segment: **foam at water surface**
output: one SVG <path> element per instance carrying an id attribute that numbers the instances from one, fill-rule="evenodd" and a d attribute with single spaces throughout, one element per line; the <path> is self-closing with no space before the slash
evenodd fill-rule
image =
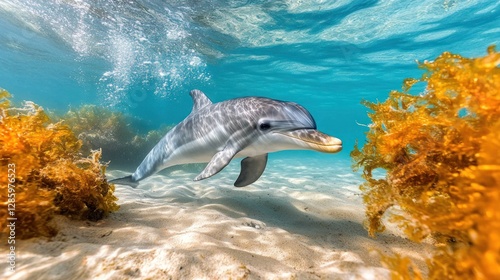
<path id="1" fill-rule="evenodd" d="M 157 0 L 135 1 L 92 1 L 88 0 L 50 1 L 9 0 L 0 2 L 0 11 L 5 19 L 23 30 L 17 35 L 15 30 L 6 36 L 11 47 L 39 49 L 54 53 L 41 60 L 51 61 L 61 59 L 61 55 L 75 61 L 80 70 L 72 79 L 98 84 L 97 92 L 108 106 L 129 102 L 132 95 L 153 95 L 165 96 L 188 90 L 197 85 L 217 86 L 236 91 L 251 87 L 259 94 L 269 92 L 269 85 L 255 86 L 254 80 L 244 80 L 249 74 L 258 76 L 263 69 L 259 65 L 266 63 L 272 66 L 267 76 L 274 77 L 273 87 L 284 88 L 288 85 L 279 77 L 295 76 L 303 87 L 296 94 L 316 89 L 318 82 L 323 93 L 340 83 L 359 82 L 364 74 L 368 74 L 382 67 L 410 65 L 414 59 L 426 59 L 444 51 L 443 45 L 455 46 L 467 52 L 471 51 L 467 39 L 480 38 L 484 46 L 493 42 L 495 23 L 494 19 L 499 10 L 498 3 L 477 1 L 424 1 L 409 4 L 398 1 L 275 1 L 171 1 L 167 3 Z M 41 37 L 49 38 L 53 45 L 43 47 L 28 42 Z M 219 72 L 235 63 L 237 71 L 221 76 Z M 484 26 L 480 32 L 467 31 L 475 22 Z M 357 71 L 342 72 L 342 68 L 359 65 Z M 253 68 L 255 54 L 262 63 Z M 379 77 L 386 81 L 391 78 L 380 72 Z M 393 57 L 401 57 L 404 61 L 394 61 Z M 226 86 L 231 80 L 236 85 Z"/>
<path id="2" fill-rule="evenodd" d="M 182 11 L 186 7 L 170 7 L 166 5 L 158 6 L 156 2 L 119 2 L 107 1 L 95 3 L 91 1 L 48 2 L 26 1 L 11 1 L 0 4 L 0 11 L 4 10 L 21 22 L 30 31 L 37 35 L 26 33 L 26 36 L 52 36 L 75 52 L 77 61 L 84 62 L 90 58 L 98 58 L 106 62 L 99 79 L 101 97 L 110 105 L 115 105 L 126 99 L 127 92 L 136 85 L 151 84 L 154 94 L 163 95 L 182 87 L 183 81 L 191 78 L 206 81 L 210 77 L 205 71 L 206 64 L 200 57 L 200 53 L 193 47 L 191 25 L 188 14 Z"/>

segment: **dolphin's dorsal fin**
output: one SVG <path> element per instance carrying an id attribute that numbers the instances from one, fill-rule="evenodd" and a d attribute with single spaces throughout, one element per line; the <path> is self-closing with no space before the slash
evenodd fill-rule
<path id="1" fill-rule="evenodd" d="M 212 104 L 211 100 L 201 91 L 196 89 L 190 92 L 190 94 L 193 100 L 193 107 L 191 113 L 193 113 L 207 106 Z"/>

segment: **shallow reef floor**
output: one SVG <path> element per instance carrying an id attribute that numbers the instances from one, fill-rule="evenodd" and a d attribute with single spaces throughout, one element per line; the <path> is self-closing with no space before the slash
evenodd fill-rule
<path id="1" fill-rule="evenodd" d="M 105 219 L 97 222 L 71 220 L 60 215 L 56 218 L 61 230 L 53 239 L 37 238 L 19 241 L 16 272 L 12 274 L 2 269 L 0 277 L 11 279 L 136 279 L 375 279 L 389 279 L 390 272 L 382 267 L 378 253 L 398 253 L 410 257 L 419 267 L 424 267 L 424 260 L 431 254 L 432 246 L 427 243 L 416 244 L 408 240 L 396 229 L 390 228 L 375 239 L 369 237 L 363 225 L 364 212 L 359 185 L 362 179 L 350 169 L 349 162 L 303 160 L 298 164 L 292 160 L 272 159 L 260 180 L 245 188 L 234 188 L 232 184 L 239 171 L 239 163 L 233 163 L 215 177 L 199 182 L 192 181 L 201 167 L 195 166 L 154 175 L 143 181 L 137 189 L 117 185 L 115 194 L 119 199 L 120 209 Z M 108 179 L 126 175 L 123 171 L 113 170 L 108 172 Z"/>

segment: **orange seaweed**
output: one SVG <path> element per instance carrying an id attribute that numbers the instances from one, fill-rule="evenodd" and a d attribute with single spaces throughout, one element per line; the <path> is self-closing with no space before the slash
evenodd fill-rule
<path id="1" fill-rule="evenodd" d="M 69 128 L 61 122 L 52 123 L 43 109 L 32 102 L 25 102 L 22 108 L 11 107 L 9 92 L 1 89 L 0 94 L 0 175 L 0 197 L 1 201 L 0 214 L 0 222 L 1 232 L 7 233 L 7 217 L 16 217 L 16 238 L 28 238 L 36 236 L 54 236 L 57 232 L 57 226 L 51 222 L 55 214 L 64 214 L 74 217 L 92 220 L 100 219 L 110 212 L 117 210 L 116 198 L 113 194 L 114 186 L 107 183 L 104 173 L 106 167 L 99 162 L 101 151 L 95 151 L 87 158 L 80 155 L 81 143 Z M 15 209 L 12 213 L 8 211 L 8 194 L 9 190 L 14 190 Z M 7 174 L 15 174 L 14 182 L 9 182 Z"/>
<path id="2" fill-rule="evenodd" d="M 145 134 L 137 133 L 130 124 L 139 120 L 119 112 L 115 112 L 108 109 L 94 105 L 84 105 L 76 109 L 72 109 L 62 116 L 54 116 L 54 118 L 62 121 L 69 127 L 82 143 L 82 152 L 88 153 L 92 150 L 98 149 L 102 149 L 104 155 L 103 159 L 116 166 L 124 162 L 131 166 L 135 167 L 139 164 L 141 159 L 136 155 L 146 155 L 150 150 L 173 126 L 164 126 L 156 130 L 152 130 Z"/>
<path id="3" fill-rule="evenodd" d="M 490 47 L 486 56 L 472 59 L 445 52 L 432 62 L 423 62 L 419 66 L 426 71 L 420 79 L 408 79 L 404 81 L 402 91 L 392 91 L 386 101 L 381 103 L 362 102 L 371 110 L 368 117 L 372 120 L 365 145 L 360 149 L 357 144 L 351 154 L 354 161 L 354 169 L 362 168 L 365 181 L 361 187 L 367 215 L 366 226 L 371 236 L 386 229 L 381 219 L 390 207 L 397 207 L 402 210 L 403 214 L 392 214 L 390 221 L 400 226 L 411 240 L 420 241 L 430 235 L 438 241 L 436 253 L 428 262 L 430 279 L 500 279 L 500 206 L 500 161 L 498 155 L 500 147 L 500 54 Z M 400 259 L 387 258 L 383 261 L 399 273 L 404 276 Z M 410 89 L 417 83 L 426 83 L 426 90 L 418 95 L 409 94 Z M 383 169 L 387 173 L 382 177 L 375 177 L 372 172 L 377 169 Z"/>

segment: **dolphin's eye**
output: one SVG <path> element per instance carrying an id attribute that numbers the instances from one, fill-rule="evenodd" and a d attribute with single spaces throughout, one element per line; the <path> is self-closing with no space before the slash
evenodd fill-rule
<path id="1" fill-rule="evenodd" d="M 268 123 L 261 123 L 259 127 L 261 131 L 262 130 L 265 131 L 271 128 L 271 125 Z"/>

